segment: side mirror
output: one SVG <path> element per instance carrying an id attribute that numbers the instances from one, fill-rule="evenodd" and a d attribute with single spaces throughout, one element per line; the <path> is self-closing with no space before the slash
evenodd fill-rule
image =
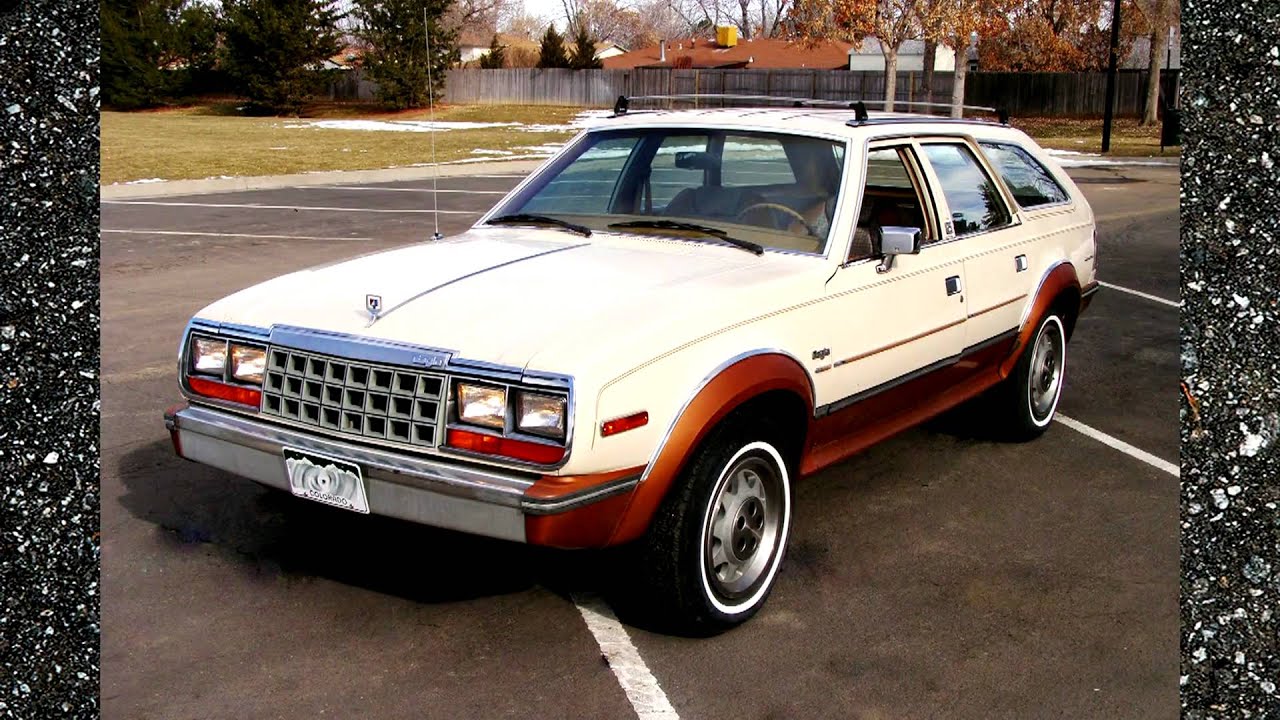
<path id="1" fill-rule="evenodd" d="M 919 254 L 922 238 L 922 232 L 920 228 L 897 226 L 885 226 L 880 228 L 878 253 L 882 256 L 881 262 L 877 267 L 877 273 L 887 273 L 892 267 L 896 256 L 903 254 Z"/>

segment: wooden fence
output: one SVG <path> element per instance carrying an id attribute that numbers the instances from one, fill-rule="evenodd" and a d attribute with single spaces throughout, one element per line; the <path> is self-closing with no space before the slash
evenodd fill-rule
<path id="1" fill-rule="evenodd" d="M 529 104 L 610 107 L 619 95 L 734 94 L 825 99 L 883 101 L 884 77 L 882 72 L 829 70 L 706 70 L 680 69 L 582 70 L 516 68 L 495 70 L 461 69 L 448 71 L 446 101 L 461 104 Z M 1104 113 L 1106 73 L 970 73 L 966 80 L 965 104 L 1007 108 L 1015 116 L 1093 117 Z M 1145 99 L 1145 71 L 1127 70 L 1118 72 L 1116 114 L 1120 117 L 1141 115 Z M 895 97 L 901 101 L 924 101 L 920 73 L 899 72 Z M 934 74 L 933 102 L 950 101 L 953 78 L 949 72 Z M 1167 101 L 1174 97 L 1178 71 L 1162 73 L 1162 95 Z M 715 106 L 716 100 L 699 100 L 701 106 Z"/>

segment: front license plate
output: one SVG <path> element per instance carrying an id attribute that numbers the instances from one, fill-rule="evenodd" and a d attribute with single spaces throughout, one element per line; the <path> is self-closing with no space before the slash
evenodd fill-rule
<path id="1" fill-rule="evenodd" d="M 291 491 L 294 495 L 338 507 L 362 513 L 370 513 L 360 467 L 346 461 L 306 451 L 285 447 L 283 451 Z"/>

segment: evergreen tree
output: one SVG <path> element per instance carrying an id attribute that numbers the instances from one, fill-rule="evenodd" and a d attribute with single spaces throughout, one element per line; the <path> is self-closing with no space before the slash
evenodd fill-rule
<path id="1" fill-rule="evenodd" d="M 493 38 L 488 52 L 480 58 L 479 63 L 481 68 L 486 69 L 502 69 L 505 65 L 505 50 L 499 43 L 498 35 L 494 34 Z"/>
<path id="2" fill-rule="evenodd" d="M 566 51 L 562 37 L 556 30 L 554 26 L 549 26 L 541 41 L 538 68 L 570 68 L 569 58 Z"/>
<path id="3" fill-rule="evenodd" d="M 179 59 L 180 65 L 170 91 L 182 95 L 193 95 L 214 90 L 222 90 L 225 83 L 218 74 L 217 61 L 221 19 L 216 8 L 202 2 L 187 0 L 179 15 L 173 30 L 173 52 Z"/>
<path id="4" fill-rule="evenodd" d="M 576 69 L 598 69 L 602 67 L 601 61 L 595 57 L 596 53 L 595 41 L 590 36 L 585 22 L 579 22 L 574 39 L 574 44 L 569 57 L 569 67 Z"/>
<path id="5" fill-rule="evenodd" d="M 343 17 L 331 0 L 224 0 L 225 24 L 225 68 L 234 85 L 255 107 L 281 113 L 297 113 L 307 99 L 322 89 L 325 78 L 321 64 L 339 51 L 340 45 L 337 23 Z"/>
<path id="6" fill-rule="evenodd" d="M 174 83 L 168 67 L 178 59 L 175 49 L 178 23 L 184 0 L 102 0 L 100 5 L 101 31 L 101 85 L 104 106 L 131 109 L 158 105 L 168 98 Z"/>
<path id="7" fill-rule="evenodd" d="M 378 83 L 378 99 L 388 106 L 397 109 L 424 107 L 428 104 L 428 65 L 433 86 L 432 91 L 435 101 L 439 101 L 444 88 L 448 67 L 459 60 L 456 31 L 443 24 L 442 15 L 449 9 L 450 0 L 355 0 L 354 13 L 361 26 L 359 33 L 369 47 L 364 59 L 364 67 L 370 78 Z M 427 39 L 424 29 L 424 7 L 430 36 L 430 59 L 426 52 Z"/>

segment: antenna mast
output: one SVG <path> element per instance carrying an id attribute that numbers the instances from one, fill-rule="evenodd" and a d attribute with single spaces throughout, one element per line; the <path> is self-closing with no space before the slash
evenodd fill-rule
<path id="1" fill-rule="evenodd" d="M 435 149 L 435 135 L 438 130 L 435 125 L 434 116 L 433 98 L 432 61 L 427 10 L 425 5 L 423 9 L 424 27 L 424 36 L 426 40 L 428 83 L 429 118 L 431 129 L 430 135 L 431 147 L 432 181 L 432 194 L 434 206 L 433 213 L 434 232 L 432 236 L 432 240 L 440 240 L 444 238 L 439 229 L 438 212 L 438 167 Z"/>

